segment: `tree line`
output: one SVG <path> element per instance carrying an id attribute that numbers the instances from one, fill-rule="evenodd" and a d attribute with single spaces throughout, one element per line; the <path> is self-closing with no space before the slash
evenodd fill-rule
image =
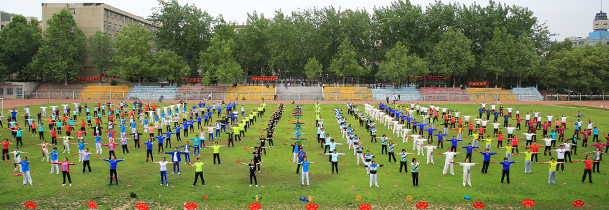
<path id="1" fill-rule="evenodd" d="M 453 76 L 452 84 L 457 86 L 464 81 L 490 81 L 493 86 L 505 85 L 504 78 L 517 78 L 516 86 L 533 85 L 578 91 L 603 89 L 607 74 L 603 64 L 590 65 L 588 59 L 602 60 L 598 53 L 605 53 L 605 46 L 591 46 L 573 49 L 569 43 L 549 40 L 553 35 L 528 8 L 490 1 L 487 6 L 437 2 L 426 6 L 416 5 L 407 0 L 398 0 L 387 6 L 354 10 L 329 7 L 314 7 L 288 13 L 278 10 L 270 18 L 256 12 L 248 13 L 247 23 L 241 24 L 226 22 L 222 16 L 213 17 L 193 4 L 180 5 L 177 0 L 159 1 L 159 6 L 154 8 L 150 18 L 159 29 L 151 32 L 137 25 L 130 25 L 116 34 L 116 41 L 101 31 L 86 39 L 67 10 L 61 10 L 47 23 L 52 30 L 40 31 L 39 23 L 16 19 L 0 33 L 0 74 L 5 76 L 17 73 L 19 78 L 50 78 L 67 82 L 77 76 L 87 57 L 92 58 L 92 64 L 101 72 L 136 81 L 146 77 L 156 77 L 174 80 L 180 77 L 203 77 L 203 84 L 227 84 L 240 82 L 244 75 L 281 76 L 301 76 L 315 79 L 330 75 L 342 79 L 364 77 L 404 83 L 408 76 Z M 579 81 L 564 82 L 589 74 L 588 68 L 595 69 L 594 78 L 587 77 Z M 580 62 L 589 66 L 574 65 L 568 56 L 582 56 Z M 564 78 L 563 73 L 575 73 L 582 68 L 582 74 Z"/>

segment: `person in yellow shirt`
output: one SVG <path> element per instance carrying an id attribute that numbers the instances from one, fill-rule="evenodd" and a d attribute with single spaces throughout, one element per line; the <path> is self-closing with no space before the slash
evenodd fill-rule
<path id="1" fill-rule="evenodd" d="M 486 145 L 486 149 L 488 149 L 490 151 L 492 144 L 493 139 L 490 138 L 490 135 L 487 135 L 487 138 L 485 139 L 484 140 L 486 144 L 485 147 Z"/>
<path id="2" fill-rule="evenodd" d="M 550 186 L 551 182 L 555 185 L 556 185 L 555 179 L 557 171 L 557 165 L 559 164 L 563 164 L 566 162 L 556 162 L 554 157 L 552 157 L 550 161 L 546 162 L 539 163 L 542 164 L 549 164 L 549 171 L 548 186 L 549 184 Z"/>
<path id="3" fill-rule="evenodd" d="M 201 160 L 200 156 L 197 156 L 197 162 L 194 163 L 189 166 L 194 167 L 192 166 L 196 167 L 195 170 L 195 179 L 193 185 L 192 185 L 193 187 L 196 186 L 198 178 L 200 177 L 201 179 L 202 185 L 205 186 L 205 182 L 203 177 L 202 166 L 205 165 L 205 164 L 201 162 Z M 215 151 L 215 146 L 214 149 Z M 216 144 L 217 146 L 217 143 Z"/>
<path id="4" fill-rule="evenodd" d="M 500 149 L 506 149 L 506 159 L 507 157 L 509 161 L 511 161 L 512 153 L 511 153 L 513 146 L 508 143 L 509 144 L 504 147 L 497 148 Z"/>
<path id="5" fill-rule="evenodd" d="M 222 147 L 226 147 L 226 145 L 218 145 L 218 143 L 216 140 L 215 145 L 211 146 L 213 149 L 213 158 L 214 164 L 212 165 L 215 165 L 216 161 L 216 157 L 218 160 L 219 165 L 221 165 L 219 153 L 219 149 Z"/>
<path id="6" fill-rule="evenodd" d="M 529 148 L 528 147 L 527 152 L 517 153 L 520 154 L 524 154 L 525 156 L 525 174 L 526 174 L 528 170 L 529 175 L 530 174 L 532 173 L 531 168 L 532 160 L 532 156 L 533 154 L 537 154 L 539 152 L 531 152 L 531 148 Z"/>

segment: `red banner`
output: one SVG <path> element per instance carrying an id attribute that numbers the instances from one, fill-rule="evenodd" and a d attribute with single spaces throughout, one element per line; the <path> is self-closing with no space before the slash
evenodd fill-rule
<path id="1" fill-rule="evenodd" d="M 76 81 L 93 81 L 101 79 L 101 75 L 98 75 L 98 76 L 83 78 L 75 78 Z"/>
<path id="2" fill-rule="evenodd" d="M 409 79 L 421 80 L 425 78 L 425 76 L 417 76 L 419 77 L 413 76 L 408 76 Z"/>
<path id="3" fill-rule="evenodd" d="M 76 81 L 93 81 L 101 79 L 101 77 L 114 78 L 121 78 L 117 76 L 110 76 L 105 74 L 101 74 L 101 75 L 91 77 L 83 78 L 75 78 Z"/>
<path id="4" fill-rule="evenodd" d="M 117 76 L 110 76 L 105 74 L 101 74 L 102 77 L 113 78 L 121 78 Z"/>
<path id="5" fill-rule="evenodd" d="M 278 80 L 278 77 L 276 76 L 272 77 L 251 77 L 251 80 L 260 81 L 273 81 Z"/>
<path id="6" fill-rule="evenodd" d="M 193 82 L 201 82 L 202 80 L 202 78 L 180 78 L 178 79 L 182 81 Z"/>
<path id="7" fill-rule="evenodd" d="M 440 81 L 447 80 L 452 78 L 452 74 L 451 76 L 444 77 L 440 76 L 408 76 L 409 79 L 421 80 L 424 79 Z"/>
<path id="8" fill-rule="evenodd" d="M 467 85 L 470 86 L 484 86 L 489 85 L 489 82 L 488 81 L 482 82 L 469 82 L 468 80 Z"/>
<path id="9" fill-rule="evenodd" d="M 452 75 L 447 77 L 435 76 L 426 76 L 426 79 L 430 80 L 434 80 L 439 81 L 448 80 L 452 78 Z"/>

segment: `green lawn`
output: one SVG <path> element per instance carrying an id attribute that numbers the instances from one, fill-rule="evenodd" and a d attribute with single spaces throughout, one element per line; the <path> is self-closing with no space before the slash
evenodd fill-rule
<path id="1" fill-rule="evenodd" d="M 36 136 L 30 137 L 30 132 L 24 132 L 24 151 L 32 154 L 23 155 L 30 158 L 34 186 L 22 186 L 22 177 L 14 177 L 12 164 L 6 163 L 0 169 L 0 209 L 24 209 L 23 203 L 30 200 L 35 201 L 41 209 L 87 209 L 86 203 L 91 200 L 96 201 L 100 209 L 122 208 L 133 209 L 136 203 L 143 202 L 149 204 L 152 209 L 169 208 L 180 209 L 185 202 L 194 202 L 204 208 L 243 209 L 255 201 L 251 196 L 258 195 L 264 198 L 258 202 L 266 209 L 303 209 L 307 202 L 299 201 L 299 197 L 309 196 L 323 209 L 352 209 L 363 203 L 368 203 L 377 208 L 413 208 L 417 201 L 427 201 L 432 208 L 470 208 L 475 201 L 481 201 L 491 208 L 501 208 L 506 206 L 518 191 L 511 207 L 522 208 L 521 200 L 530 199 L 535 201 L 539 209 L 572 209 L 571 202 L 581 200 L 586 203 L 585 208 L 590 208 L 600 194 L 594 209 L 605 209 L 609 207 L 607 165 L 601 164 L 601 174 L 593 174 L 594 185 L 580 184 L 584 163 L 567 163 L 565 173 L 557 173 L 558 186 L 547 185 L 548 166 L 533 163 L 533 174 L 524 174 L 524 155 L 514 156 L 513 160 L 522 161 L 513 165 L 511 172 L 512 185 L 500 184 L 501 165 L 491 164 L 488 174 L 480 174 L 481 164 L 472 168 L 472 187 L 462 187 L 462 167 L 455 165 L 455 175 L 442 175 L 444 156 L 435 155 L 435 165 L 426 165 L 424 156 L 416 156 L 422 163 L 419 170 L 420 187 L 413 187 L 410 174 L 398 173 L 399 165 L 389 164 L 379 169 L 379 188 L 369 186 L 369 178 L 364 167 L 358 166 L 352 152 L 346 145 L 338 146 L 338 151 L 348 154 L 339 158 L 340 175 L 331 175 L 331 165 L 326 163 L 327 157 L 316 155 L 324 151 L 315 140 L 314 114 L 313 105 L 303 105 L 304 126 L 302 131 L 309 140 L 304 141 L 309 160 L 320 162 L 311 166 L 311 189 L 300 185 L 301 176 L 295 174 L 295 166 L 288 160 L 292 157 L 291 148 L 281 143 L 293 143 L 294 124 L 289 123 L 291 110 L 295 105 L 287 104 L 285 113 L 275 132 L 275 148 L 267 149 L 267 155 L 263 157 L 262 173 L 258 177 L 259 187 L 249 187 L 248 168 L 235 160 L 248 161 L 253 157 L 242 148 L 254 146 L 260 134 L 257 130 L 267 126 L 269 116 L 258 119 L 253 128 L 247 132 L 243 142 L 237 142 L 235 148 L 221 148 L 222 165 L 212 165 L 211 147 L 202 151 L 206 187 L 191 187 L 194 175 L 194 168 L 182 166 L 182 175 L 168 173 L 170 187 L 159 186 L 159 166 L 145 162 L 145 149 L 131 150 L 131 156 L 123 155 L 117 146 L 117 158 L 128 158 L 117 167 L 121 186 L 108 186 L 109 164 L 98 159 L 92 160 L 93 174 L 80 174 L 83 165 L 71 166 L 73 187 L 61 187 L 62 175 L 50 174 L 50 163 L 41 161 L 40 147 L 32 145 L 41 143 Z M 580 110 L 584 115 L 583 122 L 590 118 L 601 129 L 609 129 L 608 122 L 609 112 L 598 109 L 590 110 L 583 107 L 565 107 L 530 105 L 517 105 L 522 110 L 540 110 L 544 116 L 548 114 L 573 116 Z M 342 139 L 332 109 L 338 107 L 346 111 L 344 104 L 322 105 L 326 131 L 340 143 L 346 143 L 346 139 Z M 370 135 L 349 115 L 346 122 L 353 123 L 364 146 L 377 155 L 376 162 L 387 164 L 387 155 L 380 155 L 381 145 L 369 143 Z M 386 134 L 398 143 L 396 153 L 404 148 L 411 153 L 412 143 L 403 144 L 385 127 L 378 125 L 378 137 Z M 476 116 L 479 105 L 446 105 L 454 110 Z M 501 161 L 505 155 L 505 150 L 496 151 L 494 144 L 492 152 L 499 152 L 491 161 Z M 95 151 L 94 138 L 89 135 L 85 139 L 91 151 Z M 69 157 L 71 162 L 78 162 L 78 157 L 60 153 L 60 158 Z M 481 154 L 473 154 L 473 161 L 481 163 L 483 158 Z M 567 138 L 573 134 L 573 127 L 571 123 L 566 133 Z M 583 154 L 593 148 L 583 149 L 579 144 L 578 154 Z M 266 114 L 272 114 L 275 105 L 268 105 Z M 2 130 L 3 137 L 10 137 L 10 131 Z M 170 155 L 154 154 L 156 160 Z M 454 159 L 461 162 L 466 155 L 459 155 Z M 128 196 L 132 191 L 138 196 L 135 200 Z M 539 161 L 548 161 L 549 157 L 541 155 Z M 405 200 L 409 194 L 415 199 L 410 202 Z M 219 141 L 226 145 L 226 134 Z M 356 202 L 357 195 L 362 197 L 362 202 Z M 36 113 L 40 110 L 34 107 L 30 113 Z M 77 152 L 77 146 L 72 146 L 72 153 Z M 255 105 L 245 105 L 248 111 Z M 472 200 L 465 200 L 463 196 L 470 196 Z M 584 159 L 577 154 L 573 159 Z M 575 122 L 575 116 L 567 119 Z M 106 150 L 101 157 L 107 158 Z M 50 139 L 50 134 L 46 134 L 46 139 Z M 108 142 L 104 136 L 102 143 Z M 491 127 L 486 132 L 493 132 Z M 460 146 L 467 145 L 461 141 Z M 60 152 L 64 149 L 58 146 Z"/>

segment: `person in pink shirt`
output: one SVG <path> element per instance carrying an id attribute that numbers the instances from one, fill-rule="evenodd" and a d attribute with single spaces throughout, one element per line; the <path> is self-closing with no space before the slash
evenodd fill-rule
<path id="1" fill-rule="evenodd" d="M 107 130 L 102 132 L 107 132 L 108 133 L 108 137 L 114 138 L 114 133 L 118 131 L 111 130 Z"/>
<path id="2" fill-rule="evenodd" d="M 63 182 L 62 186 L 65 186 L 66 184 L 66 177 L 67 177 L 69 184 L 70 187 L 71 185 L 72 187 L 70 174 L 71 172 L 69 168 L 70 165 L 77 165 L 74 163 L 69 162 L 67 157 L 65 157 L 63 162 L 50 162 L 48 163 L 61 165 L 62 175 L 63 173 Z"/>
<path id="3" fill-rule="evenodd" d="M 546 123 L 540 125 L 544 128 L 542 129 L 543 131 L 543 136 L 549 135 L 547 133 L 548 131 L 548 127 L 551 126 L 552 123 L 549 121 Z"/>
<path id="4" fill-rule="evenodd" d="M 108 146 L 109 158 L 110 159 L 113 155 L 116 159 L 115 153 L 116 149 L 115 148 L 116 145 L 120 145 L 118 143 L 114 143 L 114 139 L 112 138 L 110 139 L 111 143 L 106 144 L 102 144 L 102 146 Z"/>
<path id="5" fill-rule="evenodd" d="M 583 134 L 582 143 L 582 148 L 587 148 L 588 144 L 587 141 L 588 143 L 588 137 L 591 135 L 592 131 L 590 130 L 586 131 L 580 131 L 581 134 Z"/>
<path id="6" fill-rule="evenodd" d="M 562 142 L 564 139 L 564 130 L 568 129 L 570 128 L 562 127 L 560 128 L 555 129 L 558 130 L 559 130 L 559 138 L 556 140 L 560 140 Z"/>
<path id="7" fill-rule="evenodd" d="M 519 152 L 518 149 L 518 141 L 519 139 L 523 139 L 523 137 L 519 138 L 508 138 L 506 139 L 511 140 L 512 148 L 511 154 L 512 153 L 514 153 L 514 149 L 515 149 L 517 154 Z"/>

